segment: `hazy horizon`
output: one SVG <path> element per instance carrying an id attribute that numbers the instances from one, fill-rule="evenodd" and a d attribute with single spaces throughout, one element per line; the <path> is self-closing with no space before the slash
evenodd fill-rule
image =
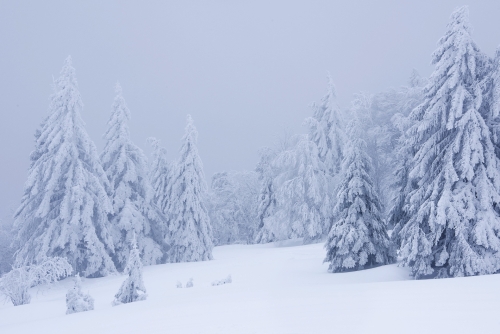
<path id="1" fill-rule="evenodd" d="M 327 87 L 326 72 L 330 72 L 336 85 L 340 106 L 347 109 L 354 93 L 361 91 L 374 93 L 406 84 L 413 67 L 425 78 L 431 74 L 430 56 L 444 32 L 453 9 L 465 3 L 451 0 L 411 3 L 386 0 L 374 2 L 370 1 L 255 2 L 242 4 L 228 1 L 200 2 L 174 2 L 88 1 L 84 3 L 20 1 L 0 3 L 0 39 L 2 46 L 0 57 L 0 109 L 4 118 L 0 125 L 0 154 L 3 162 L 0 168 L 0 220 L 19 205 L 33 147 L 33 134 L 47 113 L 52 77 L 57 77 L 66 57 L 72 56 L 84 105 L 82 116 L 88 132 L 100 151 L 114 96 L 114 84 L 119 81 L 132 116 L 130 127 L 133 141 L 148 153 L 147 137 L 156 136 L 167 149 L 169 159 L 176 159 L 185 125 L 186 115 L 191 114 L 199 133 L 198 145 L 208 183 L 214 172 L 253 169 L 258 160 L 258 148 L 271 145 L 286 129 L 292 133 L 304 132 L 303 120 L 311 114 L 310 103 L 322 99 Z M 500 1 L 469 1 L 471 22 L 474 28 L 473 37 L 481 50 L 491 56 L 500 42 Z"/>

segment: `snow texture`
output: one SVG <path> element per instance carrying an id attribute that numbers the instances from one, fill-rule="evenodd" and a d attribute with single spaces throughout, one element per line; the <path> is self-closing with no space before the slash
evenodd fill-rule
<path id="1" fill-rule="evenodd" d="M 51 97 L 50 112 L 35 135 L 35 149 L 30 156 L 31 164 L 20 207 L 15 214 L 16 244 L 16 265 L 21 266 L 39 263 L 47 257 L 58 256 L 66 258 L 76 272 L 88 277 L 103 276 L 116 272 L 112 259 L 114 248 L 107 215 L 113 211 L 108 195 L 109 184 L 100 163 L 95 146 L 84 129 L 84 123 L 80 115 L 83 107 L 76 79 L 75 70 L 72 66 L 71 57 L 67 57 L 59 77 L 54 84 L 54 93 Z"/>

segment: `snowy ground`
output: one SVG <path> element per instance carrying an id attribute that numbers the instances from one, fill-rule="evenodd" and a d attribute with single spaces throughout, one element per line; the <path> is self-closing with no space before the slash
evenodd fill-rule
<path id="1" fill-rule="evenodd" d="M 205 262 L 159 265 L 144 268 L 144 278 L 149 297 L 146 301 L 112 307 L 111 302 L 124 277 L 120 276 L 83 280 L 83 290 L 89 292 L 95 299 L 95 311 L 65 315 L 65 293 L 73 282 L 67 279 L 41 291 L 33 291 L 32 304 L 14 307 L 9 303 L 0 304 L 0 333 L 84 333 L 88 334 L 107 333 L 232 333 L 442 333 L 500 333 L 500 275 L 421 281 L 409 280 L 407 270 L 393 265 L 358 272 L 338 274 L 327 273 L 327 265 L 322 263 L 324 252 L 322 244 L 301 246 L 290 243 L 286 245 L 235 245 L 214 248 L 214 261 Z M 188 289 L 176 289 L 176 281 L 187 282 L 192 276 L 195 287 Z M 234 283 L 211 287 L 211 282 L 225 278 L 230 273 Z"/>

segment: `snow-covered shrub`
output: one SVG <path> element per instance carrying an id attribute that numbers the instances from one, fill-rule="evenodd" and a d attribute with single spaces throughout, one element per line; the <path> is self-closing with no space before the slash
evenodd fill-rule
<path id="1" fill-rule="evenodd" d="M 211 285 L 214 286 L 216 286 L 226 284 L 232 283 L 232 280 L 231 275 L 229 275 L 224 279 L 213 281 Z"/>
<path id="2" fill-rule="evenodd" d="M 13 268 L 12 270 L 0 278 L 0 293 L 9 299 L 10 299 L 14 306 L 29 304 L 31 300 L 31 296 L 29 293 L 29 289 L 39 285 L 52 283 L 71 274 L 72 268 L 65 258 L 54 257 L 52 258 L 47 258 L 42 262 L 40 264 Z"/>
<path id="3" fill-rule="evenodd" d="M 187 282 L 185 287 L 188 288 L 190 288 L 194 286 L 193 279 L 194 278 L 190 278 L 188 282 Z"/>
<path id="4" fill-rule="evenodd" d="M 182 283 L 179 281 L 177 281 L 176 286 L 178 288 L 183 288 Z"/>
<path id="5" fill-rule="evenodd" d="M 128 276 L 126 280 L 122 284 L 112 303 L 113 307 L 120 304 L 134 302 L 147 299 L 147 295 L 142 276 L 142 264 L 134 235 L 132 241 L 132 246 L 126 267 L 124 271 Z"/>
<path id="6" fill-rule="evenodd" d="M 89 311 L 94 309 L 94 299 L 88 294 L 82 293 L 81 279 L 79 275 L 77 274 L 74 279 L 74 286 L 67 292 L 66 297 L 66 303 L 67 309 L 66 314 Z"/>

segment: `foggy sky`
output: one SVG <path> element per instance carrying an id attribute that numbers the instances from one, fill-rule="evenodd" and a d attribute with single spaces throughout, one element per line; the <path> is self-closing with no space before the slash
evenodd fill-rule
<path id="1" fill-rule="evenodd" d="M 187 115 L 191 113 L 199 132 L 199 151 L 204 164 L 207 181 L 217 171 L 254 169 L 260 147 L 273 144 L 286 130 L 296 133 L 306 131 L 302 126 L 304 118 L 311 115 L 310 103 L 321 99 L 327 89 L 326 71 L 330 71 L 336 84 L 341 107 L 348 107 L 353 94 L 362 91 L 374 93 L 405 84 L 413 67 L 426 77 L 431 73 L 430 56 L 444 32 L 451 12 L 464 2 L 448 0 L 403 1 L 399 0 L 372 1 L 135 1 L 17 1 L 0 1 L 0 219 L 19 205 L 29 163 L 29 154 L 34 149 L 33 133 L 47 113 L 53 77 L 57 77 L 66 57 L 72 56 L 84 105 L 82 116 L 88 132 L 100 151 L 114 96 L 114 84 L 119 80 L 132 115 L 130 127 L 133 141 L 148 153 L 147 137 L 156 136 L 168 150 L 169 159 L 176 159 Z M 500 41 L 500 0 L 469 1 L 470 15 L 474 31 L 473 37 L 483 51 L 491 56 Z"/>

